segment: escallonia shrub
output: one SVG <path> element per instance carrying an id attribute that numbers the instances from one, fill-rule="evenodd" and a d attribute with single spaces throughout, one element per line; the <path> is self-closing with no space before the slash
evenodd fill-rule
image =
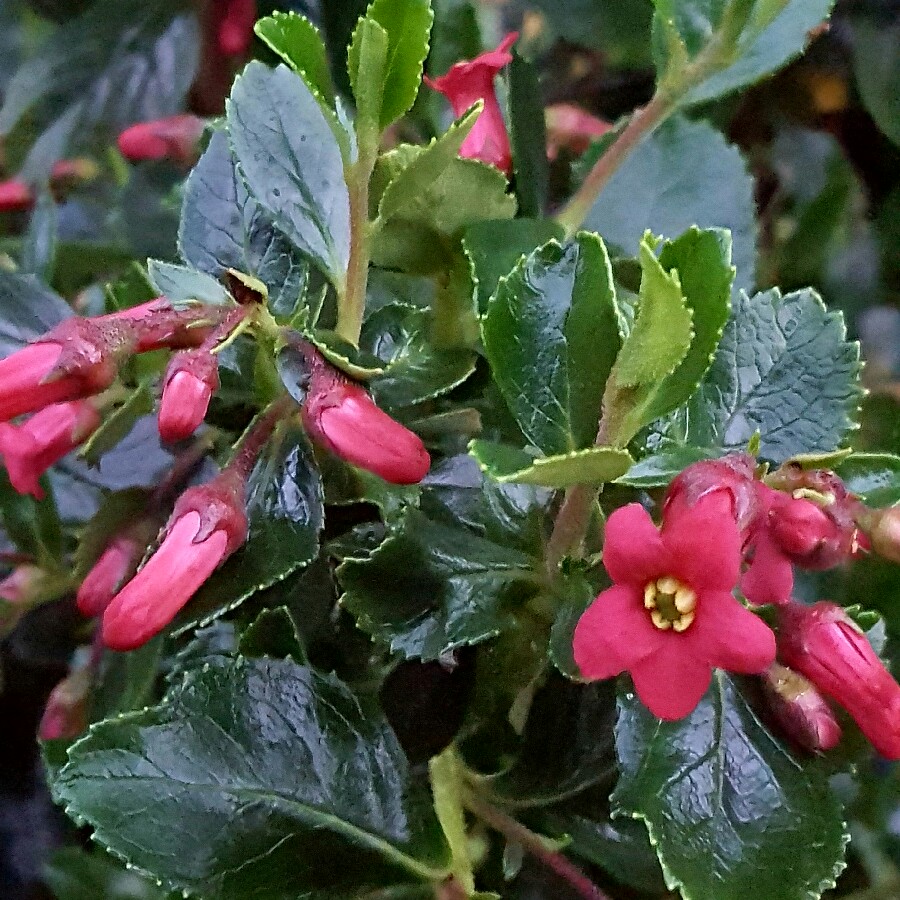
<path id="1" fill-rule="evenodd" d="M 0 270 L 0 513 L 5 534 L 0 626 L 10 636 L 42 608 L 79 613 L 68 673 L 49 694 L 38 730 L 53 798 L 100 848 L 63 850 L 50 861 L 51 889 L 69 900 L 87 871 L 107 887 L 131 869 L 141 896 L 241 900 L 525 897 L 536 863 L 554 879 L 539 897 L 681 896 L 695 900 L 808 900 L 833 888 L 846 863 L 851 819 L 870 866 L 880 825 L 854 801 L 845 773 L 897 815 L 900 687 L 891 672 L 900 582 L 900 460 L 857 430 L 863 394 L 859 347 L 813 289 L 756 291 L 754 193 L 738 151 L 694 112 L 772 73 L 799 52 L 830 6 L 809 0 L 675 0 L 655 3 L 656 91 L 619 124 L 562 104 L 545 113 L 537 95 L 534 24 L 465 55 L 473 7 L 426 0 L 373 0 L 346 35 L 324 14 L 327 42 L 309 18 L 240 0 L 211 4 L 98 0 L 59 26 L 37 62 L 92 43 L 103 70 L 72 87 L 48 62 L 45 86 L 25 64 L 8 88 L 0 128 L 71 103 L 72 131 L 38 134 L 19 171 L 0 185 L 0 209 L 31 254 Z M 162 184 L 150 232 L 179 204 L 170 247 L 106 264 L 69 291 L 40 251 L 40 232 L 107 177 L 130 178 L 116 221 L 125 232 L 144 214 L 134 192 Z M 569 187 L 553 187 L 547 170 L 583 153 Z M 218 84 L 225 115 L 207 108 Z M 104 96 L 106 120 L 86 101 Z"/>

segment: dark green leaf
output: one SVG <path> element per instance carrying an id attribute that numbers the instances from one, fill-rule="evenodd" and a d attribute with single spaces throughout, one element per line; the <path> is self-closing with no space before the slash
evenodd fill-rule
<path id="1" fill-rule="evenodd" d="M 622 694 L 616 740 L 621 777 L 611 800 L 620 813 L 644 819 L 661 860 L 669 887 L 695 900 L 745 900 L 749 884 L 754 894 L 772 900 L 816 900 L 842 869 L 846 837 L 840 804 L 832 793 L 826 775 L 812 763 L 802 766 L 769 734 L 728 676 L 717 672 L 710 690 L 691 716 L 676 722 L 662 722 L 647 712 L 632 693 Z"/>
<path id="2" fill-rule="evenodd" d="M 560 455 L 591 446 L 596 436 L 602 395 L 608 376 L 620 346 L 620 326 L 610 265 L 604 244 L 595 236 L 581 232 L 573 242 L 564 246 L 553 240 L 522 260 L 507 279 L 502 279 L 482 324 L 483 343 L 495 379 L 527 439 L 547 455 Z"/>
<path id="3" fill-rule="evenodd" d="M 257 21 L 254 28 L 257 35 L 292 68 L 303 77 L 311 91 L 328 101 L 333 94 L 325 46 L 318 30 L 307 18 L 292 11 L 284 12 L 275 10 L 271 15 Z"/>
<path id="4" fill-rule="evenodd" d="M 82 446 L 78 454 L 91 465 L 99 464 L 101 457 L 124 439 L 132 430 L 138 419 L 153 412 L 155 399 L 149 382 L 143 382 L 128 395 L 124 402 L 113 410 L 105 412 L 101 425 Z"/>
<path id="5" fill-rule="evenodd" d="M 676 116 L 666 122 L 632 152 L 611 177 L 586 218 L 585 227 L 597 231 L 612 246 L 618 247 L 626 255 L 636 255 L 646 229 L 665 236 L 677 236 L 693 226 L 701 228 L 728 228 L 732 235 L 732 261 L 737 270 L 735 287 L 752 290 L 756 279 L 756 232 L 753 184 L 739 150 L 728 144 L 721 134 L 705 123 L 692 121 Z"/>
<path id="6" fill-rule="evenodd" d="M 827 311 L 816 293 L 809 289 L 781 297 L 776 289 L 749 297 L 742 294 L 737 299 L 712 366 L 689 404 L 664 426 L 664 434 L 680 443 L 731 451 L 742 449 L 758 430 L 761 434 L 761 456 L 778 461 L 800 453 L 833 450 L 847 440 L 847 432 L 852 429 L 860 397 L 858 344 L 847 341 L 842 314 Z"/>
<path id="7" fill-rule="evenodd" d="M 309 266 L 301 257 L 249 193 L 235 164 L 225 133 L 215 131 L 208 146 L 186 182 L 179 234 L 179 249 L 184 259 L 198 270 L 220 279 L 228 268 L 256 277 L 267 286 L 270 307 L 276 315 L 289 316 L 294 312 L 306 286 Z"/>
<path id="8" fill-rule="evenodd" d="M 389 408 L 409 406 L 446 393 L 467 379 L 475 370 L 475 353 L 464 349 L 437 349 L 430 343 L 428 335 L 431 319 L 429 310 L 395 303 L 383 307 L 368 316 L 364 323 L 359 347 L 384 362 L 384 374 L 376 375 L 370 384 L 370 388 L 379 405 Z"/>
<path id="9" fill-rule="evenodd" d="M 241 636 L 239 651 L 242 655 L 250 657 L 270 657 L 278 659 L 292 658 L 295 662 L 302 664 L 307 662 L 306 653 L 294 619 L 290 611 L 284 605 L 275 608 L 263 610 L 245 630 Z"/>
<path id="10" fill-rule="evenodd" d="M 32 275 L 22 275 L 0 272 L 0 357 L 8 356 L 32 340 L 48 331 L 64 319 L 72 315 L 72 311 L 66 302 Z"/>
<path id="11" fill-rule="evenodd" d="M 252 195 L 271 216 L 276 226 L 302 251 L 310 255 L 336 285 L 345 279 L 350 247 L 348 190 L 344 179 L 341 153 L 335 137 L 314 96 L 301 78 L 282 65 L 272 70 L 258 62 L 251 62 L 235 82 L 228 105 L 229 135 L 242 173 Z"/>
<path id="12" fill-rule="evenodd" d="M 444 875 L 448 854 L 427 793 L 411 781 L 404 755 L 383 717 L 332 676 L 321 676 L 290 661 L 242 660 L 188 674 L 160 706 L 95 725 L 87 737 L 75 744 L 54 785 L 56 795 L 74 817 L 91 823 L 98 841 L 171 886 L 211 900 L 245 900 L 251 894 L 263 900 L 295 900 L 299 897 L 349 897 L 361 889 L 435 879 Z"/>
<path id="13" fill-rule="evenodd" d="M 125 868 L 124 864 L 99 850 L 90 853 L 78 847 L 61 847 L 55 851 L 44 867 L 44 879 L 57 900 L 165 900 L 168 895 L 149 880 Z"/>
<path id="14" fill-rule="evenodd" d="M 672 446 L 666 447 L 634 464 L 624 475 L 616 479 L 616 483 L 644 490 L 665 487 L 686 467 L 698 461 L 713 458 L 715 454 L 707 449 L 688 446 Z"/>
<path id="15" fill-rule="evenodd" d="M 857 88 L 866 107 L 882 131 L 896 144 L 900 144 L 900 26 L 887 27 L 871 22 L 861 22 L 854 28 L 854 65 Z"/>
<path id="16" fill-rule="evenodd" d="M 558 590 L 560 597 L 551 631 L 548 654 L 555 667 L 569 678 L 578 679 L 582 677 L 573 655 L 573 640 L 575 628 L 583 613 L 598 594 L 596 588 L 578 571 L 568 573 L 561 579 Z"/>
<path id="17" fill-rule="evenodd" d="M 56 199 L 47 191 L 42 191 L 31 212 L 27 233 L 24 237 L 21 255 L 21 272 L 29 274 L 33 274 L 46 281 L 52 280 L 54 272 L 57 244 L 58 217 Z"/>
<path id="18" fill-rule="evenodd" d="M 868 505 L 874 507 L 887 507 L 900 503 L 900 457 L 888 454 L 872 453 L 854 453 L 838 465 L 835 471 L 844 481 L 848 489 L 859 496 Z"/>
<path id="19" fill-rule="evenodd" d="M 632 466 L 633 460 L 627 451 L 608 447 L 592 447 L 563 454 L 546 457 L 536 457 L 519 448 L 483 440 L 473 440 L 469 446 L 469 451 L 475 458 L 484 472 L 500 483 L 510 482 L 540 485 L 552 488 L 563 488 L 582 483 L 603 483 L 615 480 Z"/>
<path id="20" fill-rule="evenodd" d="M 126 653 L 120 653 L 108 650 L 104 651 L 98 675 L 91 698 L 90 721 L 97 721 L 142 708 L 153 702 L 163 643 L 163 636 L 157 636 L 136 650 Z"/>
<path id="21" fill-rule="evenodd" d="M 249 534 L 246 542 L 200 589 L 175 623 L 179 633 L 209 622 L 238 605 L 254 593 L 277 582 L 315 558 L 318 550 L 318 540 L 323 521 L 322 485 L 304 434 L 298 425 L 285 425 L 281 427 L 259 459 L 248 480 L 247 499 Z"/>
<path id="22" fill-rule="evenodd" d="M 101 0 L 90 5 L 82 15 L 60 28 L 45 42 L 36 56 L 20 68 L 8 86 L 0 114 L 0 134 L 7 135 L 26 113 L 35 112 L 44 131 L 31 149 L 23 171 L 26 179 L 45 180 L 55 160 L 91 148 L 98 129 L 111 138 L 133 122 L 152 120 L 179 112 L 196 71 L 199 43 L 196 20 L 181 0 Z"/>
<path id="23" fill-rule="evenodd" d="M 510 139 L 515 175 L 515 189 L 521 215 L 539 217 L 543 215 L 547 199 L 549 172 L 547 156 L 547 137 L 541 87 L 536 66 L 524 58 L 514 49 L 512 53 L 513 59 L 507 70 Z"/>
<path id="24" fill-rule="evenodd" d="M 10 483 L 5 469 L 0 469 L 0 519 L 8 536 L 20 552 L 51 569 L 58 569 L 63 543 L 62 528 L 51 492 L 40 502 L 30 495 L 18 494 Z M 46 476 L 40 480 L 45 490 L 48 486 Z"/>
<path id="25" fill-rule="evenodd" d="M 517 218 L 508 220 L 477 222 L 466 229 L 463 240 L 464 249 L 472 267 L 476 288 L 478 311 L 482 314 L 487 311 L 489 300 L 496 290 L 501 278 L 510 274 L 522 256 L 526 256 L 538 247 L 553 239 L 562 240 L 564 231 L 552 219 L 537 219 Z"/>
<path id="26" fill-rule="evenodd" d="M 433 18 L 430 0 L 373 0 L 366 11 L 365 18 L 379 26 L 387 34 L 386 65 L 376 88 L 381 94 L 379 125 L 382 130 L 410 109 L 416 97 L 422 77 L 423 64 L 428 52 L 430 31 Z M 356 97 L 362 86 L 358 80 L 359 53 L 355 34 L 349 53 L 349 73 Z"/>

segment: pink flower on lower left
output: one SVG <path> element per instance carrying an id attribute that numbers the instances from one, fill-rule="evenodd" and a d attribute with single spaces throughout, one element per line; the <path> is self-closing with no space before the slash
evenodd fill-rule
<path id="1" fill-rule="evenodd" d="M 604 564 L 614 584 L 600 594 L 578 621 L 573 642 L 574 658 L 585 679 L 607 679 L 628 670 L 640 700 L 657 717 L 668 720 L 682 719 L 696 707 L 710 685 L 713 667 L 746 674 L 762 673 L 775 660 L 776 647 L 772 630 L 731 595 L 740 575 L 741 537 L 733 517 L 715 498 L 703 498 L 676 516 L 668 516 L 660 531 L 640 504 L 629 504 L 613 512 L 605 527 Z"/>

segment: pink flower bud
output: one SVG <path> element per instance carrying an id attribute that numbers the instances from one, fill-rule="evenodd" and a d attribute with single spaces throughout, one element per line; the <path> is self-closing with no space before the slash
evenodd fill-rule
<path id="1" fill-rule="evenodd" d="M 123 651 L 139 647 L 166 627 L 209 577 L 246 539 L 248 526 L 243 499 L 244 482 L 227 471 L 208 484 L 187 490 L 176 503 L 161 545 L 134 577 L 111 601 L 102 615 L 102 639 L 109 648 Z"/>
<path id="2" fill-rule="evenodd" d="M 499 71 L 513 60 L 509 50 L 518 38 L 518 31 L 507 35 L 495 50 L 482 54 L 473 60 L 455 64 L 445 75 L 434 79 L 424 78 L 427 85 L 445 95 L 450 102 L 456 116 L 460 116 L 475 103 L 480 100 L 484 100 L 484 108 L 461 147 L 459 156 L 477 159 L 494 166 L 509 176 L 512 171 L 512 156 L 505 122 L 495 92 L 494 79 Z"/>
<path id="3" fill-rule="evenodd" d="M 664 518 L 678 517 L 687 509 L 694 507 L 701 498 L 717 497 L 738 526 L 743 538 L 760 511 L 756 489 L 755 473 L 756 463 L 752 456 L 738 452 L 716 460 L 701 461 L 690 465 L 673 480 L 666 493 L 664 504 Z"/>
<path id="4" fill-rule="evenodd" d="M 780 657 L 785 664 L 804 675 L 813 685 L 845 708 L 878 752 L 889 759 L 900 759 L 900 687 L 885 668 L 862 631 L 838 605 L 823 601 L 808 607 L 795 602 L 780 607 L 778 643 Z"/>
<path id="5" fill-rule="evenodd" d="M 546 107 L 545 114 L 548 138 L 548 156 L 551 160 L 556 158 L 560 149 L 565 148 L 575 154 L 580 154 L 587 150 L 592 142 L 610 131 L 613 127 L 610 123 L 594 116 L 577 106 L 569 103 L 558 103 Z"/>
<path id="6" fill-rule="evenodd" d="M 805 677 L 775 662 L 763 676 L 762 683 L 769 710 L 788 738 L 801 748 L 810 752 L 819 753 L 835 748 L 841 737 L 841 728 L 827 702 L 813 685 Z"/>
<path id="7" fill-rule="evenodd" d="M 150 160 L 170 159 L 181 165 L 189 165 L 194 162 L 198 155 L 199 144 L 205 125 L 205 121 L 191 114 L 180 114 L 156 120 L 135 124 L 121 132 L 118 138 L 119 151 L 130 161 L 135 162 Z"/>
<path id="8" fill-rule="evenodd" d="M 876 510 L 866 510 L 860 519 L 861 524 L 866 528 L 871 547 L 874 552 L 895 563 L 900 563 L 900 505 L 888 508 Z"/>
<path id="9" fill-rule="evenodd" d="M 73 740 L 82 734 L 88 727 L 87 704 L 91 685 L 90 668 L 82 668 L 71 673 L 54 687 L 48 699 L 39 725 L 38 736 L 40 740 Z"/>
<path id="10" fill-rule="evenodd" d="M 257 9 L 256 0 L 219 0 L 225 8 L 217 30 L 217 40 L 219 51 L 226 56 L 245 56 L 249 51 L 253 38 L 253 28 L 257 15 Z"/>
<path id="11" fill-rule="evenodd" d="M 141 353 L 159 349 L 180 349 L 200 346 L 210 333 L 210 325 L 201 323 L 206 311 L 193 308 L 175 310 L 165 297 L 159 297 L 137 306 L 98 317 L 95 321 L 126 323 L 132 327 L 136 342 L 135 351 Z"/>
<path id="12" fill-rule="evenodd" d="M 431 458 L 419 437 L 382 411 L 363 388 L 349 380 L 326 363 L 316 354 L 313 359 L 310 384 L 301 412 L 303 424 L 311 439 L 344 460 L 378 475 L 386 481 L 397 484 L 416 484 L 428 473 Z"/>
<path id="13" fill-rule="evenodd" d="M 186 438 L 193 434 L 203 421 L 213 393 L 219 386 L 217 361 L 214 355 L 204 350 L 182 351 L 174 357 L 168 367 L 158 415 L 159 433 L 165 442 L 174 442 Z"/>
<path id="14" fill-rule="evenodd" d="M 78 446 L 98 428 L 102 419 L 93 404 L 85 400 L 78 400 L 50 405 L 39 411 L 19 427 L 0 422 L 0 451 L 12 485 L 19 494 L 31 494 L 39 499 L 45 496 L 38 479 L 44 472 Z"/>
<path id="15" fill-rule="evenodd" d="M 51 171 L 51 184 L 55 190 L 73 186 L 79 183 L 94 180 L 99 174 L 99 166 L 92 160 L 84 158 L 63 159 L 54 164 Z"/>
<path id="16" fill-rule="evenodd" d="M 783 553 L 794 563 L 808 569 L 827 569 L 847 560 L 855 553 L 858 547 L 857 528 L 851 517 L 837 518 L 831 513 L 830 507 L 822 507 L 806 498 L 795 499 L 789 495 L 773 492 L 774 496 L 769 507 L 768 526 L 776 543 Z"/>
<path id="17" fill-rule="evenodd" d="M 35 565 L 25 564 L 17 566 L 6 578 L 0 580 L 0 628 L 0 634 L 6 634 L 10 632 L 24 613 L 37 603 L 45 596 L 48 579 L 47 573 Z"/>
<path id="18" fill-rule="evenodd" d="M 31 208 L 35 201 L 35 194 L 29 185 L 16 179 L 0 182 L 0 212 L 16 212 L 25 211 Z"/>
<path id="19" fill-rule="evenodd" d="M 129 533 L 124 533 L 113 538 L 85 577 L 78 591 L 76 599 L 80 612 L 87 617 L 93 617 L 99 615 L 104 611 L 118 591 L 135 572 L 145 551 L 145 544 Z"/>

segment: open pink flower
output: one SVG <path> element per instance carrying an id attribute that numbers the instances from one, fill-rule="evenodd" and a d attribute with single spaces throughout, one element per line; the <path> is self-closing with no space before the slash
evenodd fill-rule
<path id="1" fill-rule="evenodd" d="M 459 156 L 477 159 L 494 166 L 508 175 L 512 172 L 512 155 L 505 122 L 495 92 L 494 79 L 500 70 L 513 61 L 509 50 L 518 38 L 518 31 L 507 35 L 496 49 L 482 54 L 473 60 L 457 63 L 444 75 L 434 79 L 425 77 L 426 84 L 448 98 L 456 116 L 460 116 L 479 100 L 483 100 L 485 106 L 461 147 Z"/>
<path id="2" fill-rule="evenodd" d="M 629 504 L 615 511 L 607 522 L 603 564 L 615 584 L 600 594 L 577 623 L 573 646 L 575 661 L 586 679 L 605 679 L 629 670 L 639 698 L 655 716 L 672 721 L 690 714 L 708 689 L 713 667 L 741 673 L 763 673 L 775 658 L 775 638 L 769 627 L 730 594 L 738 579 L 741 561 L 741 538 L 733 518 L 715 498 L 703 498 L 676 517 L 667 517 L 660 532 L 640 504 Z"/>

